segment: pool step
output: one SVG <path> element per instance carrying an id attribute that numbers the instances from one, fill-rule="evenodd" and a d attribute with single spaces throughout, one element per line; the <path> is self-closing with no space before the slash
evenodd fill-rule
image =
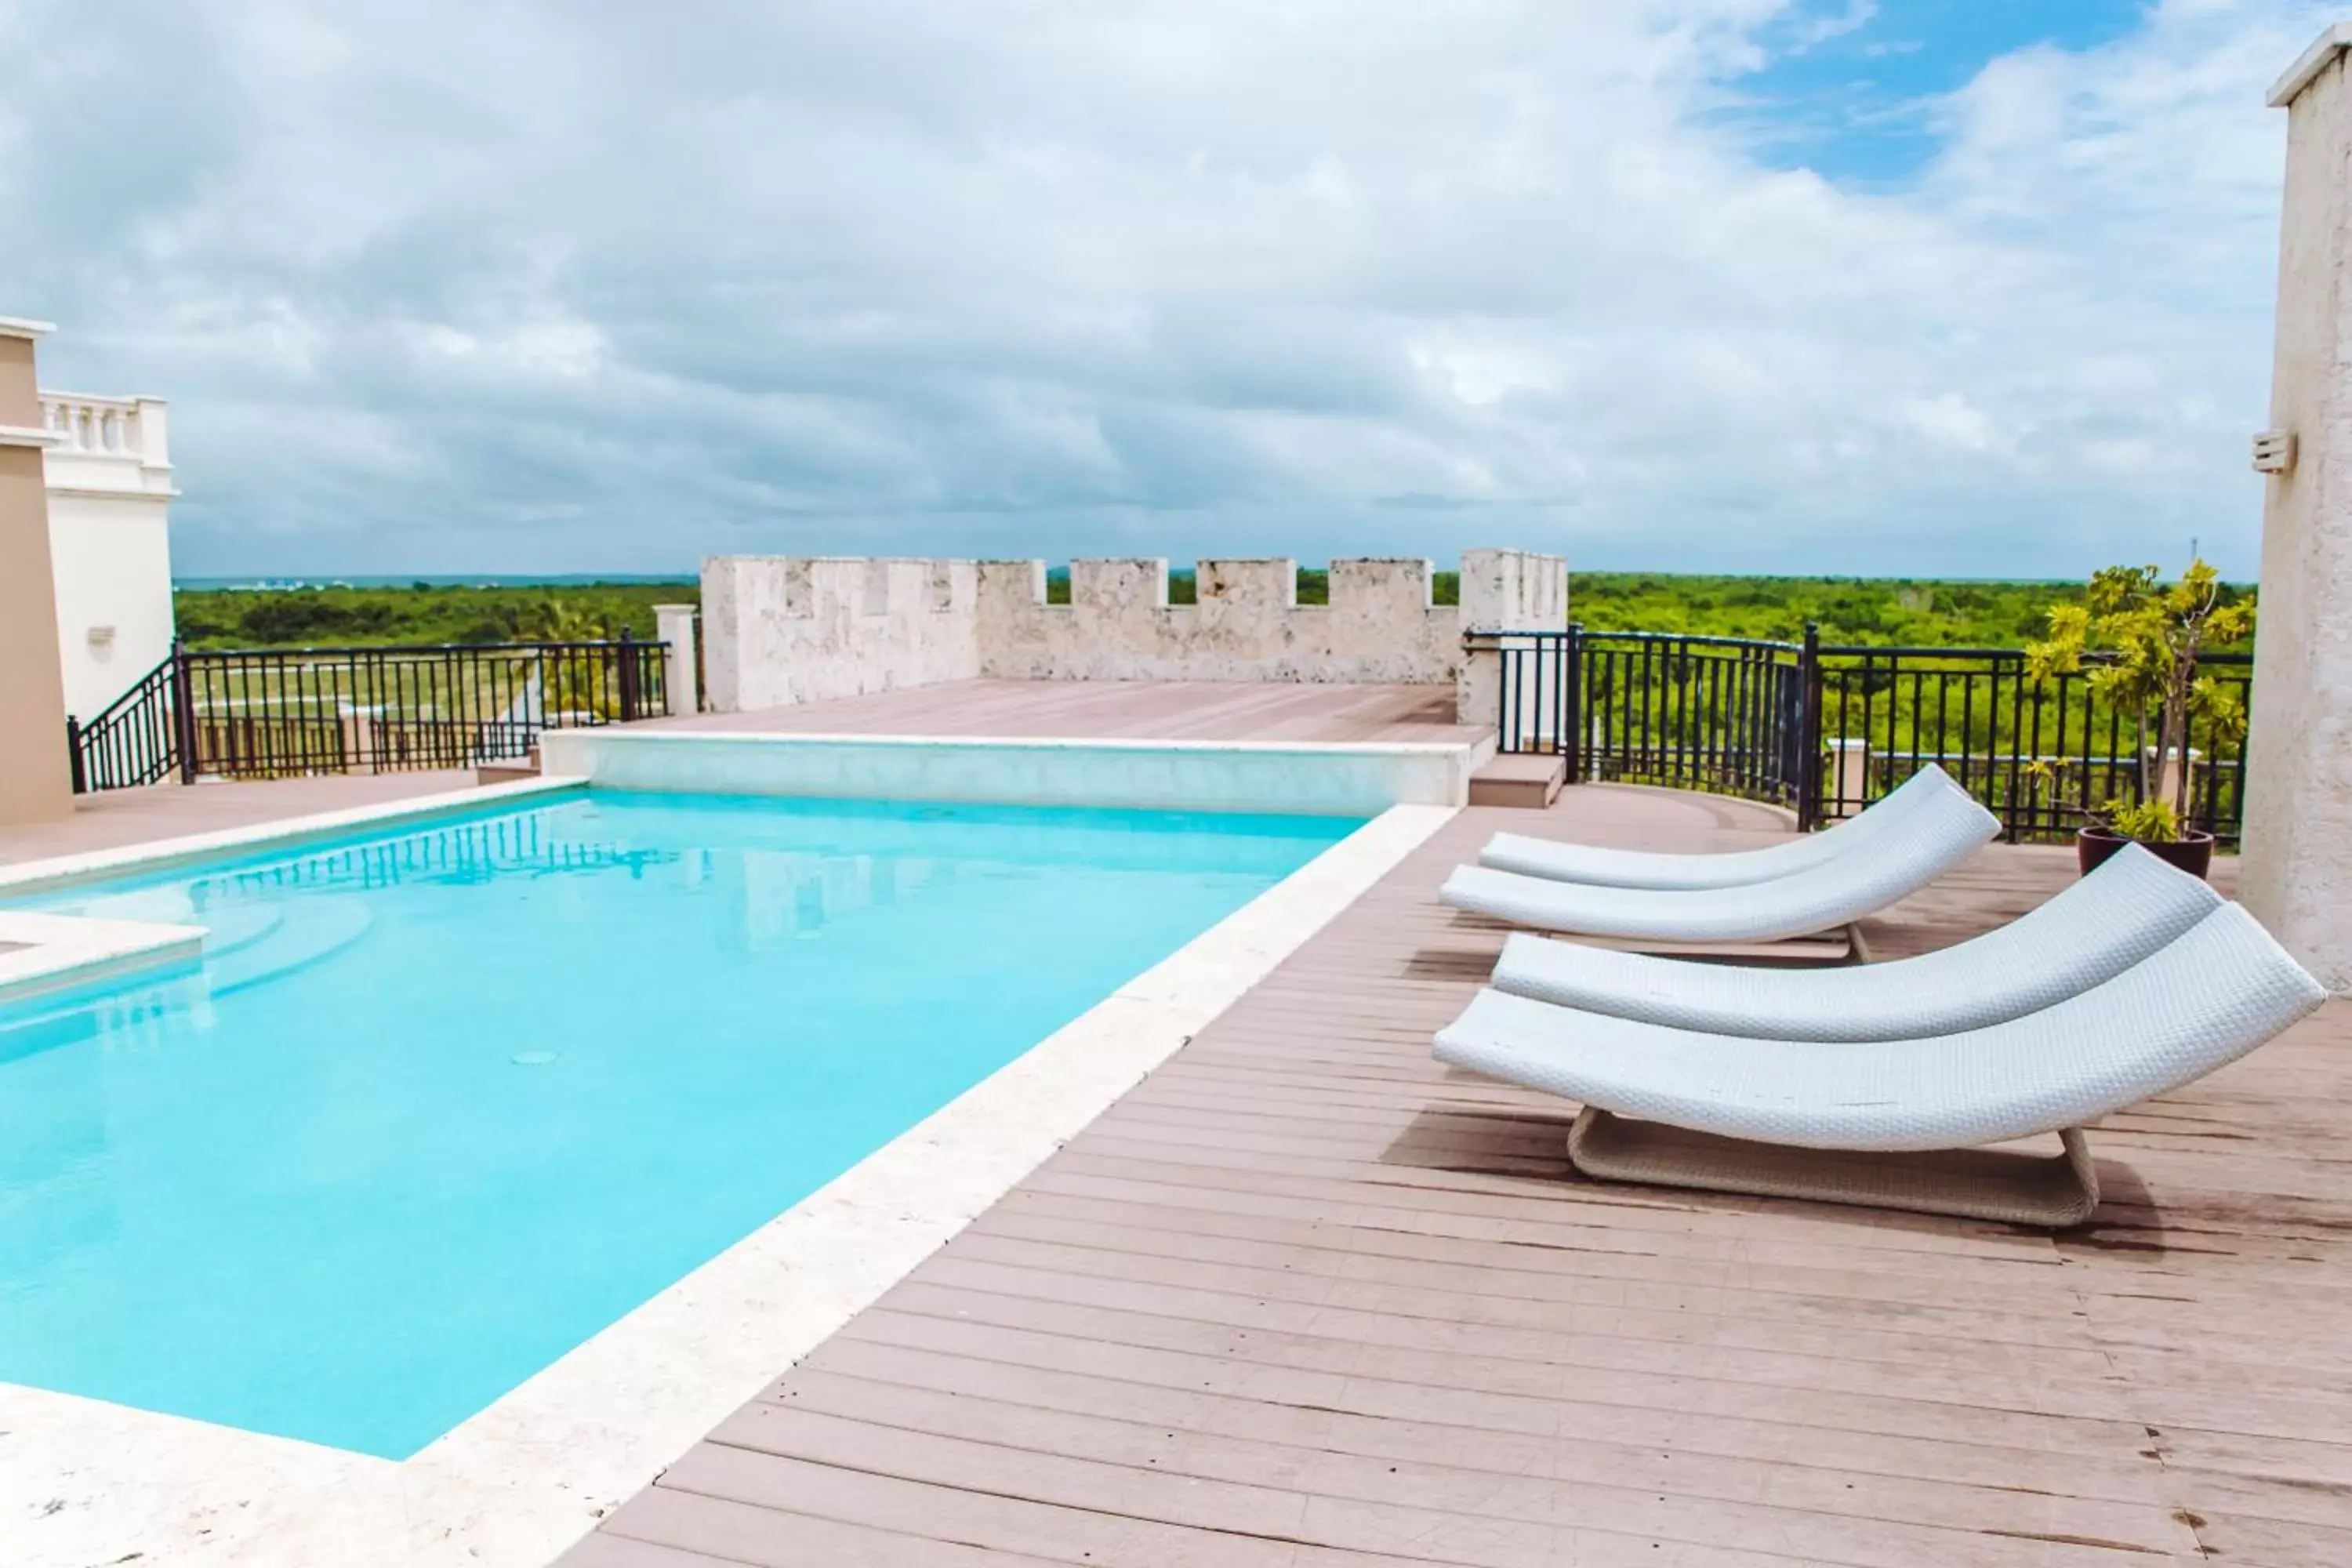
<path id="1" fill-rule="evenodd" d="M 1498 754 L 1481 766 L 1472 776 L 1469 786 L 1469 805 L 1539 809 L 1551 805 L 1565 784 L 1566 760 L 1559 755 Z"/>
<path id="2" fill-rule="evenodd" d="M 372 923 L 371 910 L 357 898 L 344 895 L 310 895 L 292 901 L 285 920 L 272 925 L 262 938 L 237 942 L 218 952 L 206 952 L 205 973 L 211 994 L 218 996 L 305 968 L 347 947 L 365 934 Z"/>

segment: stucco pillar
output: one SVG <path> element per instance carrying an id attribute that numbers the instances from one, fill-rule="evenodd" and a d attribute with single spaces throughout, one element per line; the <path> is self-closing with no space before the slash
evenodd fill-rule
<path id="1" fill-rule="evenodd" d="M 687 604 L 658 604 L 653 606 L 656 619 L 657 639 L 666 648 L 665 686 L 670 714 L 690 714 L 698 710 L 697 686 L 696 605 Z"/>
<path id="2" fill-rule="evenodd" d="M 0 317 L 0 825 L 45 820 L 70 814 L 72 802 L 43 454 L 52 439 L 45 428 L 37 384 L 35 342 L 50 329 L 46 324 Z"/>
<path id="3" fill-rule="evenodd" d="M 2272 432 L 2293 438 L 2291 449 L 2273 438 L 2260 443 L 2267 485 L 2240 894 L 2244 905 L 2332 991 L 2352 991 L 2352 83 L 2346 78 L 2352 24 L 2338 24 L 2280 80 L 2270 100 L 2289 112 L 2271 416 Z"/>
<path id="4" fill-rule="evenodd" d="M 1473 549 L 1462 553 L 1458 581 L 1459 626 L 1464 633 L 1507 631 L 1565 631 L 1568 618 L 1569 582 L 1565 558 L 1506 549 Z M 1457 718 L 1462 724 L 1490 727 L 1500 722 L 1501 655 L 1492 651 L 1462 655 L 1456 679 Z M 1547 682 L 1563 678 L 1564 670 L 1546 670 Z"/>

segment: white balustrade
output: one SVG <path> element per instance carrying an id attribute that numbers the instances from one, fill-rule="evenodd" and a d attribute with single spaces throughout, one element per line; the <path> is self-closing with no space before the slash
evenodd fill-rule
<path id="1" fill-rule="evenodd" d="M 162 400 L 143 397 L 109 397 L 43 391 L 40 395 L 45 427 L 59 439 L 50 451 L 57 457 L 83 459 L 121 459 L 150 468 L 168 468 Z"/>

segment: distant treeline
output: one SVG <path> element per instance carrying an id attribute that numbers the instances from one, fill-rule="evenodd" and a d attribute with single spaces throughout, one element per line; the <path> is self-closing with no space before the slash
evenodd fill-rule
<path id="1" fill-rule="evenodd" d="M 1571 577 L 1570 616 L 1590 629 L 1675 632 L 1794 640 L 1813 621 L 1825 643 L 1936 647 L 2015 647 L 2044 634 L 2050 606 L 2078 595 L 2080 585 L 2056 583 L 1673 574 L 1652 573 L 1577 573 Z M 676 583 L 567 584 L 557 585 L 331 587 L 283 590 L 181 590 L 175 596 L 180 635 L 194 647 L 473 643 L 654 636 L 656 604 L 696 602 L 699 587 L 686 579 Z M 1319 568 L 1298 570 L 1299 603 L 1328 603 L 1328 574 Z M 1196 603 L 1196 583 L 1192 570 L 1171 570 L 1171 603 Z M 1432 596 L 1441 605 L 1458 603 L 1458 574 L 1434 573 Z M 1048 600 L 1067 603 L 1067 572 L 1048 573 Z"/>
<path id="2" fill-rule="evenodd" d="M 502 585 L 491 587 L 432 585 L 241 590 L 181 589 L 173 595 L 179 635 L 192 648 L 209 648 L 601 640 L 628 634 L 649 638 L 656 633 L 655 604 L 697 602 L 699 585 L 689 580 L 672 584 L 566 584 L 556 586 Z"/>

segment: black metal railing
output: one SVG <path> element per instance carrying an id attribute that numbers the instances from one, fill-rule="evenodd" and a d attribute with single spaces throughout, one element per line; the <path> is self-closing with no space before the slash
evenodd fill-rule
<path id="1" fill-rule="evenodd" d="M 80 793 L 152 784 L 170 775 L 246 778 L 466 767 L 525 756 L 542 731 L 630 721 L 667 712 L 667 646 L 625 637 L 615 641 L 412 647 L 192 651 L 180 647 L 100 715 L 86 722 L 68 720 L 74 786 Z"/>
<path id="2" fill-rule="evenodd" d="M 68 736 L 73 791 L 78 794 L 154 784 L 168 775 L 176 764 L 173 689 L 177 657 L 169 657 L 87 723 L 68 718 Z"/>
<path id="3" fill-rule="evenodd" d="M 1842 647 L 1822 649 L 1815 676 L 1823 763 L 1815 815 L 1825 819 L 1850 815 L 1934 762 L 2000 816 L 2012 839 L 2070 834 L 2082 821 L 2083 807 L 2140 797 L 2143 751 L 2156 763 L 2157 715 L 2112 703 L 2093 689 L 2087 670 L 2036 681 L 2028 675 L 2023 650 L 1997 648 Z M 2187 738 L 2189 821 L 2234 844 L 2242 816 L 2243 755 L 2235 737 L 2216 733 L 2210 723 L 2193 720 Z M 2233 689 L 2242 704 L 2251 695 L 2251 656 L 2216 653 L 2200 660 L 2199 673 Z M 2148 770 L 2168 799 L 2181 759 L 2170 758 Z"/>
<path id="4" fill-rule="evenodd" d="M 1856 813 L 1932 761 L 2000 815 L 2011 839 L 2059 837 L 2080 824 L 2084 805 L 2139 797 L 2142 748 L 2154 746 L 2154 714 L 2117 709 L 2081 673 L 2032 680 L 2022 649 L 1823 647 L 1811 627 L 1801 643 L 1647 633 L 1568 630 L 1472 632 L 1466 651 L 1494 659 L 1500 750 L 1564 755 L 1570 781 L 1655 784 L 1747 796 L 1790 806 L 1806 827 Z M 2234 844 L 2243 806 L 2242 750 L 2235 739 L 2200 721 L 2187 738 L 2191 822 Z M 2251 657 L 2218 653 L 2200 660 L 2200 673 L 2250 697 Z M 2153 773 L 2168 782 L 2183 763 L 2176 757 Z"/>

